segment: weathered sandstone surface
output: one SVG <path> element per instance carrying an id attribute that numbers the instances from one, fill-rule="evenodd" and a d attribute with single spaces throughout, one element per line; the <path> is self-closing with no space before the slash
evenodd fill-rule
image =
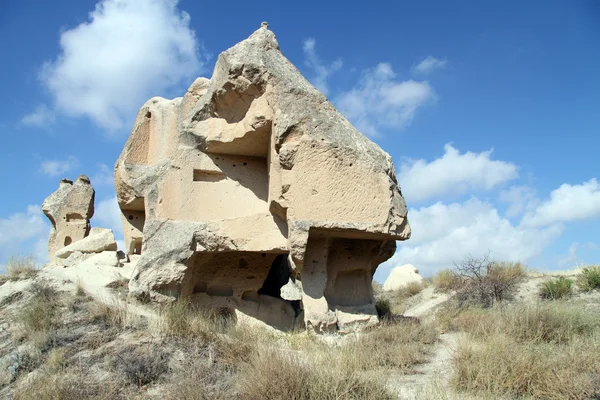
<path id="1" fill-rule="evenodd" d="M 52 225 L 51 233 L 48 242 L 48 248 L 50 261 L 53 261 L 57 251 L 82 239 L 88 235 L 90 231 L 90 220 L 94 213 L 94 200 L 95 192 L 87 176 L 81 174 L 74 183 L 67 179 L 62 179 L 57 190 L 46 198 L 42 206 L 43 211 L 50 221 Z"/>
<path id="2" fill-rule="evenodd" d="M 130 296 L 166 302 L 184 296 L 203 306 L 236 309 L 285 330 L 304 325 L 320 332 L 338 329 L 351 329 L 356 325 L 377 322 L 371 283 L 376 267 L 394 254 L 396 240 L 407 240 L 410 235 L 406 205 L 399 189 L 391 156 L 356 130 L 282 54 L 274 34 L 265 26 L 219 56 L 211 79 L 198 78 L 183 97 L 170 100 L 152 97 L 140 110 L 129 138 L 115 166 L 115 184 L 122 217 L 127 254 L 141 254 L 130 282 Z"/>
<path id="3" fill-rule="evenodd" d="M 393 269 L 383 285 L 383 289 L 387 291 L 391 291 L 400 289 L 412 283 L 422 283 L 424 280 L 422 276 L 419 273 L 417 268 L 410 264 L 406 264 L 401 266 L 396 267 Z"/>

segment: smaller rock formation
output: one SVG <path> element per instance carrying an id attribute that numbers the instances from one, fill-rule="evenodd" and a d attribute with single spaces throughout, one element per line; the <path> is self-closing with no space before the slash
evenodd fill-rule
<path id="1" fill-rule="evenodd" d="M 88 235 L 90 231 L 90 221 L 94 212 L 94 202 L 95 192 L 88 177 L 84 175 L 80 175 L 74 183 L 67 179 L 62 179 L 57 190 L 46 198 L 42 206 L 43 211 L 50 221 L 52 225 L 52 229 L 49 238 L 48 247 L 50 262 L 54 261 L 56 251 L 57 251 L 82 239 Z"/>
<path id="2" fill-rule="evenodd" d="M 410 264 L 406 264 L 394 268 L 385 282 L 383 286 L 384 290 L 388 291 L 392 291 L 400 289 L 412 283 L 421 283 L 424 279 L 420 276 L 417 268 Z"/>

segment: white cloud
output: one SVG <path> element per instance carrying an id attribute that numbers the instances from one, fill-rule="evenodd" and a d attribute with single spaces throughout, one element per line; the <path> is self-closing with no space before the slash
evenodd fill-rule
<path id="1" fill-rule="evenodd" d="M 411 239 L 405 242 L 398 242 L 398 249 L 395 255 L 378 269 L 377 276 L 379 280 L 384 280 L 394 266 L 409 263 L 415 265 L 422 274 L 429 275 L 443 268 L 449 268 L 465 259 L 468 255 L 479 257 L 491 251 L 491 257 L 495 259 L 527 262 L 539 254 L 563 232 L 563 225 L 557 224 L 540 229 L 512 225 L 508 219 L 501 217 L 493 205 L 475 198 L 464 202 L 448 204 L 439 202 L 431 206 L 409 210 L 409 218 L 412 230 Z"/>
<path id="2" fill-rule="evenodd" d="M 50 225 L 45 220 L 40 206 L 34 205 L 29 205 L 25 212 L 21 212 L 15 213 L 6 218 L 0 219 L 0 263 L 6 262 L 10 256 L 28 255 L 32 254 L 42 263 L 48 261 L 47 246 L 47 242 L 50 229 Z"/>
<path id="3" fill-rule="evenodd" d="M 396 75 L 393 71 L 391 65 L 387 63 L 381 63 L 374 68 L 364 72 L 360 80 L 355 88 L 340 95 L 335 102 L 340 110 L 359 130 L 368 135 L 377 135 L 382 128 L 402 129 L 410 123 L 414 117 L 417 110 L 436 97 L 434 91 L 427 81 L 418 82 L 413 80 L 403 81 L 396 80 Z"/>
<path id="4" fill-rule="evenodd" d="M 600 217 L 600 185 L 597 179 L 593 178 L 588 181 L 578 185 L 563 184 L 557 189 L 551 192 L 549 199 L 543 202 L 536 208 L 526 213 L 521 222 L 523 226 L 543 226 L 561 222 L 591 219 Z"/>
<path id="5" fill-rule="evenodd" d="M 101 127 L 113 130 L 119 129 L 135 115 L 135 111 L 149 98 L 161 94 L 178 84 L 189 84 L 198 73 L 202 65 L 198 55 L 198 45 L 194 32 L 190 27 L 190 15 L 177 9 L 177 0 L 103 0 L 96 4 L 95 10 L 89 14 L 89 21 L 61 33 L 60 40 L 61 52 L 55 60 L 45 63 L 40 78 L 53 97 L 55 110 L 70 116 L 87 116 Z M 37 121 L 35 117 L 29 116 L 29 121 Z"/>
<path id="6" fill-rule="evenodd" d="M 442 196 L 463 194 L 475 190 L 489 190 L 505 182 L 517 178 L 518 174 L 516 165 L 503 161 L 491 160 L 492 150 L 484 151 L 480 153 L 467 152 L 462 154 L 450 144 L 444 146 L 445 154 L 441 157 L 429 163 L 425 160 L 409 160 L 402 163 L 400 167 L 399 180 L 404 194 L 408 202 L 419 202 L 436 197 Z"/>
<path id="7" fill-rule="evenodd" d="M 323 94 L 327 95 L 329 91 L 327 81 L 330 75 L 341 69 L 343 63 L 341 59 L 338 59 L 329 65 L 325 65 L 318 56 L 315 50 L 316 42 L 314 38 L 310 38 L 305 40 L 303 45 L 303 49 L 305 57 L 305 65 L 314 71 L 314 75 L 310 80 Z"/>
<path id="8" fill-rule="evenodd" d="M 441 69 L 445 68 L 447 64 L 447 60 L 441 60 L 431 56 L 428 56 L 418 64 L 412 67 L 411 72 L 414 74 L 418 74 L 425 75 L 430 73 L 437 69 Z"/>
<path id="9" fill-rule="evenodd" d="M 71 170 L 79 165 L 78 159 L 72 156 L 68 156 L 65 160 L 47 160 L 42 162 L 40 166 L 40 171 L 46 175 L 53 177 L 62 175 Z"/>
<path id="10" fill-rule="evenodd" d="M 48 108 L 45 104 L 42 104 L 37 107 L 35 111 L 31 113 L 26 115 L 20 120 L 23 125 L 44 128 L 46 128 L 53 124 L 55 120 L 55 115 L 53 111 Z"/>
<path id="11" fill-rule="evenodd" d="M 534 189 L 528 186 L 512 186 L 505 190 L 501 191 L 498 198 L 501 201 L 508 204 L 508 208 L 505 214 L 509 217 L 519 216 L 523 211 L 533 209 L 539 202 L 536 197 L 536 193 Z"/>
<path id="12" fill-rule="evenodd" d="M 92 225 L 95 226 L 95 222 L 98 221 L 99 226 L 112 229 L 115 234 L 119 239 L 123 234 L 121 218 L 121 212 L 117 202 L 117 197 L 110 197 L 101 201 L 96 205 L 94 215 L 92 221 Z"/>
<path id="13" fill-rule="evenodd" d="M 102 163 L 98 163 L 97 166 L 98 170 L 91 178 L 91 183 L 94 185 L 113 185 L 114 181 L 113 169 L 107 165 Z"/>

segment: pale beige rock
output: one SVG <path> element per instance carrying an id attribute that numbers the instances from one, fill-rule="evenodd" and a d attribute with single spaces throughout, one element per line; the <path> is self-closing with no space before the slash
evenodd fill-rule
<path id="1" fill-rule="evenodd" d="M 82 239 L 88 235 L 90 230 L 90 220 L 94 213 L 94 202 L 95 192 L 87 176 L 81 174 L 74 183 L 70 180 L 62 179 L 57 190 L 46 198 L 42 206 L 42 210 L 51 222 L 52 227 L 48 243 L 48 248 L 50 261 L 53 261 L 57 250 L 76 242 Z"/>
<path id="2" fill-rule="evenodd" d="M 66 259 L 74 253 L 100 253 L 106 251 L 110 251 L 115 252 L 115 256 L 116 258 L 117 245 L 112 230 L 104 228 L 92 228 L 88 236 L 59 250 L 55 253 L 55 257 L 59 259 Z"/>
<path id="3" fill-rule="evenodd" d="M 383 289 L 387 291 L 391 291 L 400 289 L 412 283 L 421 283 L 425 280 L 419 274 L 417 268 L 410 264 L 406 264 L 401 266 L 396 267 L 393 269 L 383 285 Z"/>
<path id="4" fill-rule="evenodd" d="M 265 24 L 248 38 L 219 55 L 211 80 L 199 77 L 183 97 L 172 100 L 152 98 L 140 109 L 130 136 L 115 166 L 115 185 L 123 222 L 126 251 L 131 255 L 140 255 L 129 286 L 131 296 L 169 302 L 183 295 L 204 306 L 236 309 L 285 330 L 302 324 L 321 332 L 370 324 L 377 320 L 371 284 L 376 267 L 394 253 L 396 240 L 407 240 L 410 235 L 407 213 L 390 156 L 354 128 L 317 89 L 312 86 L 282 54 L 274 35 Z"/>
<path id="5" fill-rule="evenodd" d="M 94 267 L 104 266 L 111 267 L 119 267 L 120 263 L 116 251 L 102 251 L 102 252 L 94 254 L 79 264 L 79 268 Z"/>

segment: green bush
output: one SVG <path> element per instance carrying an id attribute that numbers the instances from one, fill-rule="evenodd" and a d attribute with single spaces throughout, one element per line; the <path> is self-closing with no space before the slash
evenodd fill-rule
<path id="1" fill-rule="evenodd" d="M 561 277 L 555 280 L 550 280 L 542 283 L 539 294 L 542 298 L 546 299 L 555 300 L 563 298 L 571 295 L 573 287 L 573 280 L 563 277 Z"/>
<path id="2" fill-rule="evenodd" d="M 580 289 L 584 291 L 589 291 L 600 288 L 600 266 L 590 266 L 583 269 L 578 279 L 577 283 Z"/>

